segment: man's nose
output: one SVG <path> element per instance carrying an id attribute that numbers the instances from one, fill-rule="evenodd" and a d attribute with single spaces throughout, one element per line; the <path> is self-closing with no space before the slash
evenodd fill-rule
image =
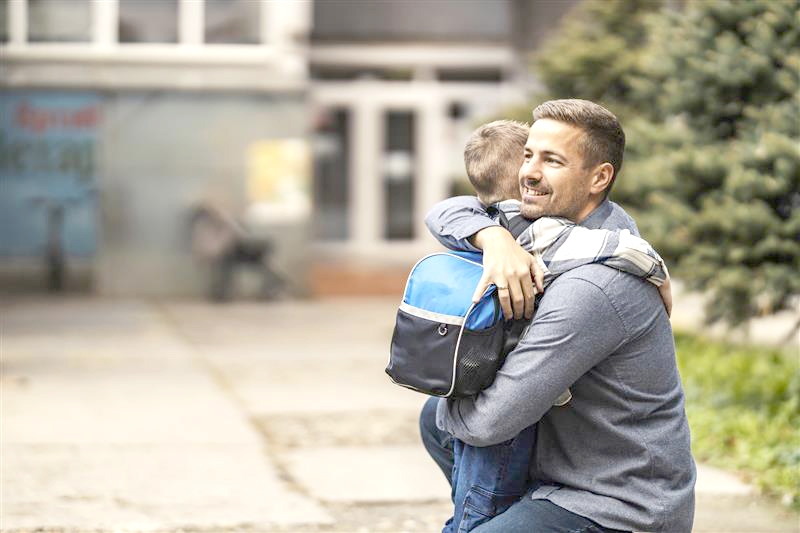
<path id="1" fill-rule="evenodd" d="M 519 177 L 521 182 L 528 181 L 526 180 L 540 181 L 542 176 L 541 173 L 541 168 L 539 164 L 533 158 L 531 160 L 525 163 L 520 169 Z"/>

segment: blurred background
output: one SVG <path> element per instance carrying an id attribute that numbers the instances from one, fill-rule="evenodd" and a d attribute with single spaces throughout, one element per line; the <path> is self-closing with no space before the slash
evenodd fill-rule
<path id="1" fill-rule="evenodd" d="M 477 122 L 511 105 L 524 105 L 535 78 L 528 72 L 525 55 L 537 47 L 574 2 L 412 2 L 208 0 L 23 0 L 0 2 L 3 45 L 2 110 L 3 188 L 1 255 L 5 256 L 3 275 L 15 288 L 28 278 L 27 288 L 41 287 L 41 258 L 57 247 L 66 265 L 60 283 L 102 295 L 203 296 L 209 283 L 192 257 L 191 226 L 198 207 L 213 207 L 259 237 L 275 241 L 275 260 L 295 283 L 320 294 L 386 290 L 385 272 L 432 246 L 422 221 L 429 206 L 450 194 L 464 175 L 461 154 L 465 138 Z M 363 287 L 358 276 L 368 275 L 379 286 Z"/>
<path id="2" fill-rule="evenodd" d="M 397 305 L 410 265 L 437 246 L 422 223 L 430 206 L 452 194 L 471 194 L 463 167 L 463 142 L 478 124 L 501 117 L 529 121 L 532 108 L 548 98 L 582 97 L 605 105 L 620 117 L 628 138 L 624 168 L 611 196 L 633 215 L 645 236 L 665 258 L 676 281 L 675 330 L 695 453 L 703 468 L 697 531 L 800 531 L 800 353 L 800 3 L 794 0 L 0 0 L 0 292 L 4 454 L 0 527 L 83 529 L 188 527 L 280 531 L 434 531 L 448 511 L 447 489 L 421 452 L 414 424 L 421 397 L 390 385 L 382 372 Z M 198 467 L 217 465 L 212 489 Z"/>

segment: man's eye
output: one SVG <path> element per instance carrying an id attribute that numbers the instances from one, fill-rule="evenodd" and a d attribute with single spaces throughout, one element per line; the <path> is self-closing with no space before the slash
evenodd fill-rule
<path id="1" fill-rule="evenodd" d="M 560 161 L 556 159 L 552 158 L 546 158 L 545 161 L 549 163 L 560 164 Z"/>

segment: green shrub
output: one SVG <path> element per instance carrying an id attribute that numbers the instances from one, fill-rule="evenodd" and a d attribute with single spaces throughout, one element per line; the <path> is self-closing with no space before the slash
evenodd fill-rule
<path id="1" fill-rule="evenodd" d="M 788 354 L 776 349 L 734 346 L 683 334 L 676 334 L 678 361 L 686 394 L 686 408 L 692 434 L 693 452 L 697 460 L 739 471 L 766 493 L 778 496 L 800 508 L 800 364 L 796 352 Z"/>

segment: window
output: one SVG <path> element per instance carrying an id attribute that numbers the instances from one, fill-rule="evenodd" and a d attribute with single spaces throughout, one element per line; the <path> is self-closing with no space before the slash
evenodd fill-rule
<path id="1" fill-rule="evenodd" d="M 178 43 L 178 0 L 119 0 L 119 43 Z"/>
<path id="2" fill-rule="evenodd" d="M 28 9 L 28 42 L 89 42 L 91 38 L 91 5 L 89 0 L 29 0 Z"/>
<path id="3" fill-rule="evenodd" d="M 9 38 L 8 33 L 8 0 L 0 0 L 0 43 L 8 42 Z"/>
<path id="4" fill-rule="evenodd" d="M 503 81 L 503 76 L 501 70 L 497 68 L 442 68 L 438 70 L 438 80 L 446 82 L 489 82 L 498 83 Z"/>
<path id="5" fill-rule="evenodd" d="M 383 155 L 383 167 L 385 198 L 385 215 L 384 236 L 388 239 L 411 239 L 414 235 L 414 211 L 413 207 L 414 199 L 415 152 L 414 141 L 415 118 L 413 112 L 390 112 L 385 115 L 385 136 L 386 142 Z"/>
<path id="6" fill-rule="evenodd" d="M 205 42 L 213 44 L 258 44 L 260 40 L 260 7 L 261 3 L 253 0 L 205 0 Z"/>
<path id="7" fill-rule="evenodd" d="M 344 109 L 331 109 L 321 114 L 314 136 L 314 233 L 316 238 L 326 240 L 344 240 L 348 238 L 349 194 L 349 112 Z"/>
<path id="8" fill-rule="evenodd" d="M 411 81 L 413 76 L 411 69 L 405 68 L 390 68 L 340 66 L 312 65 L 310 68 L 310 75 L 312 79 L 321 80 L 353 80 L 366 78 L 393 81 Z"/>
<path id="9" fill-rule="evenodd" d="M 370 1 L 354 0 L 318 0 L 313 3 L 313 40 L 330 42 L 379 40 L 385 42 L 411 41 L 508 42 L 511 36 L 512 0 L 472 1 L 455 0 L 417 1 L 395 0 Z"/>

